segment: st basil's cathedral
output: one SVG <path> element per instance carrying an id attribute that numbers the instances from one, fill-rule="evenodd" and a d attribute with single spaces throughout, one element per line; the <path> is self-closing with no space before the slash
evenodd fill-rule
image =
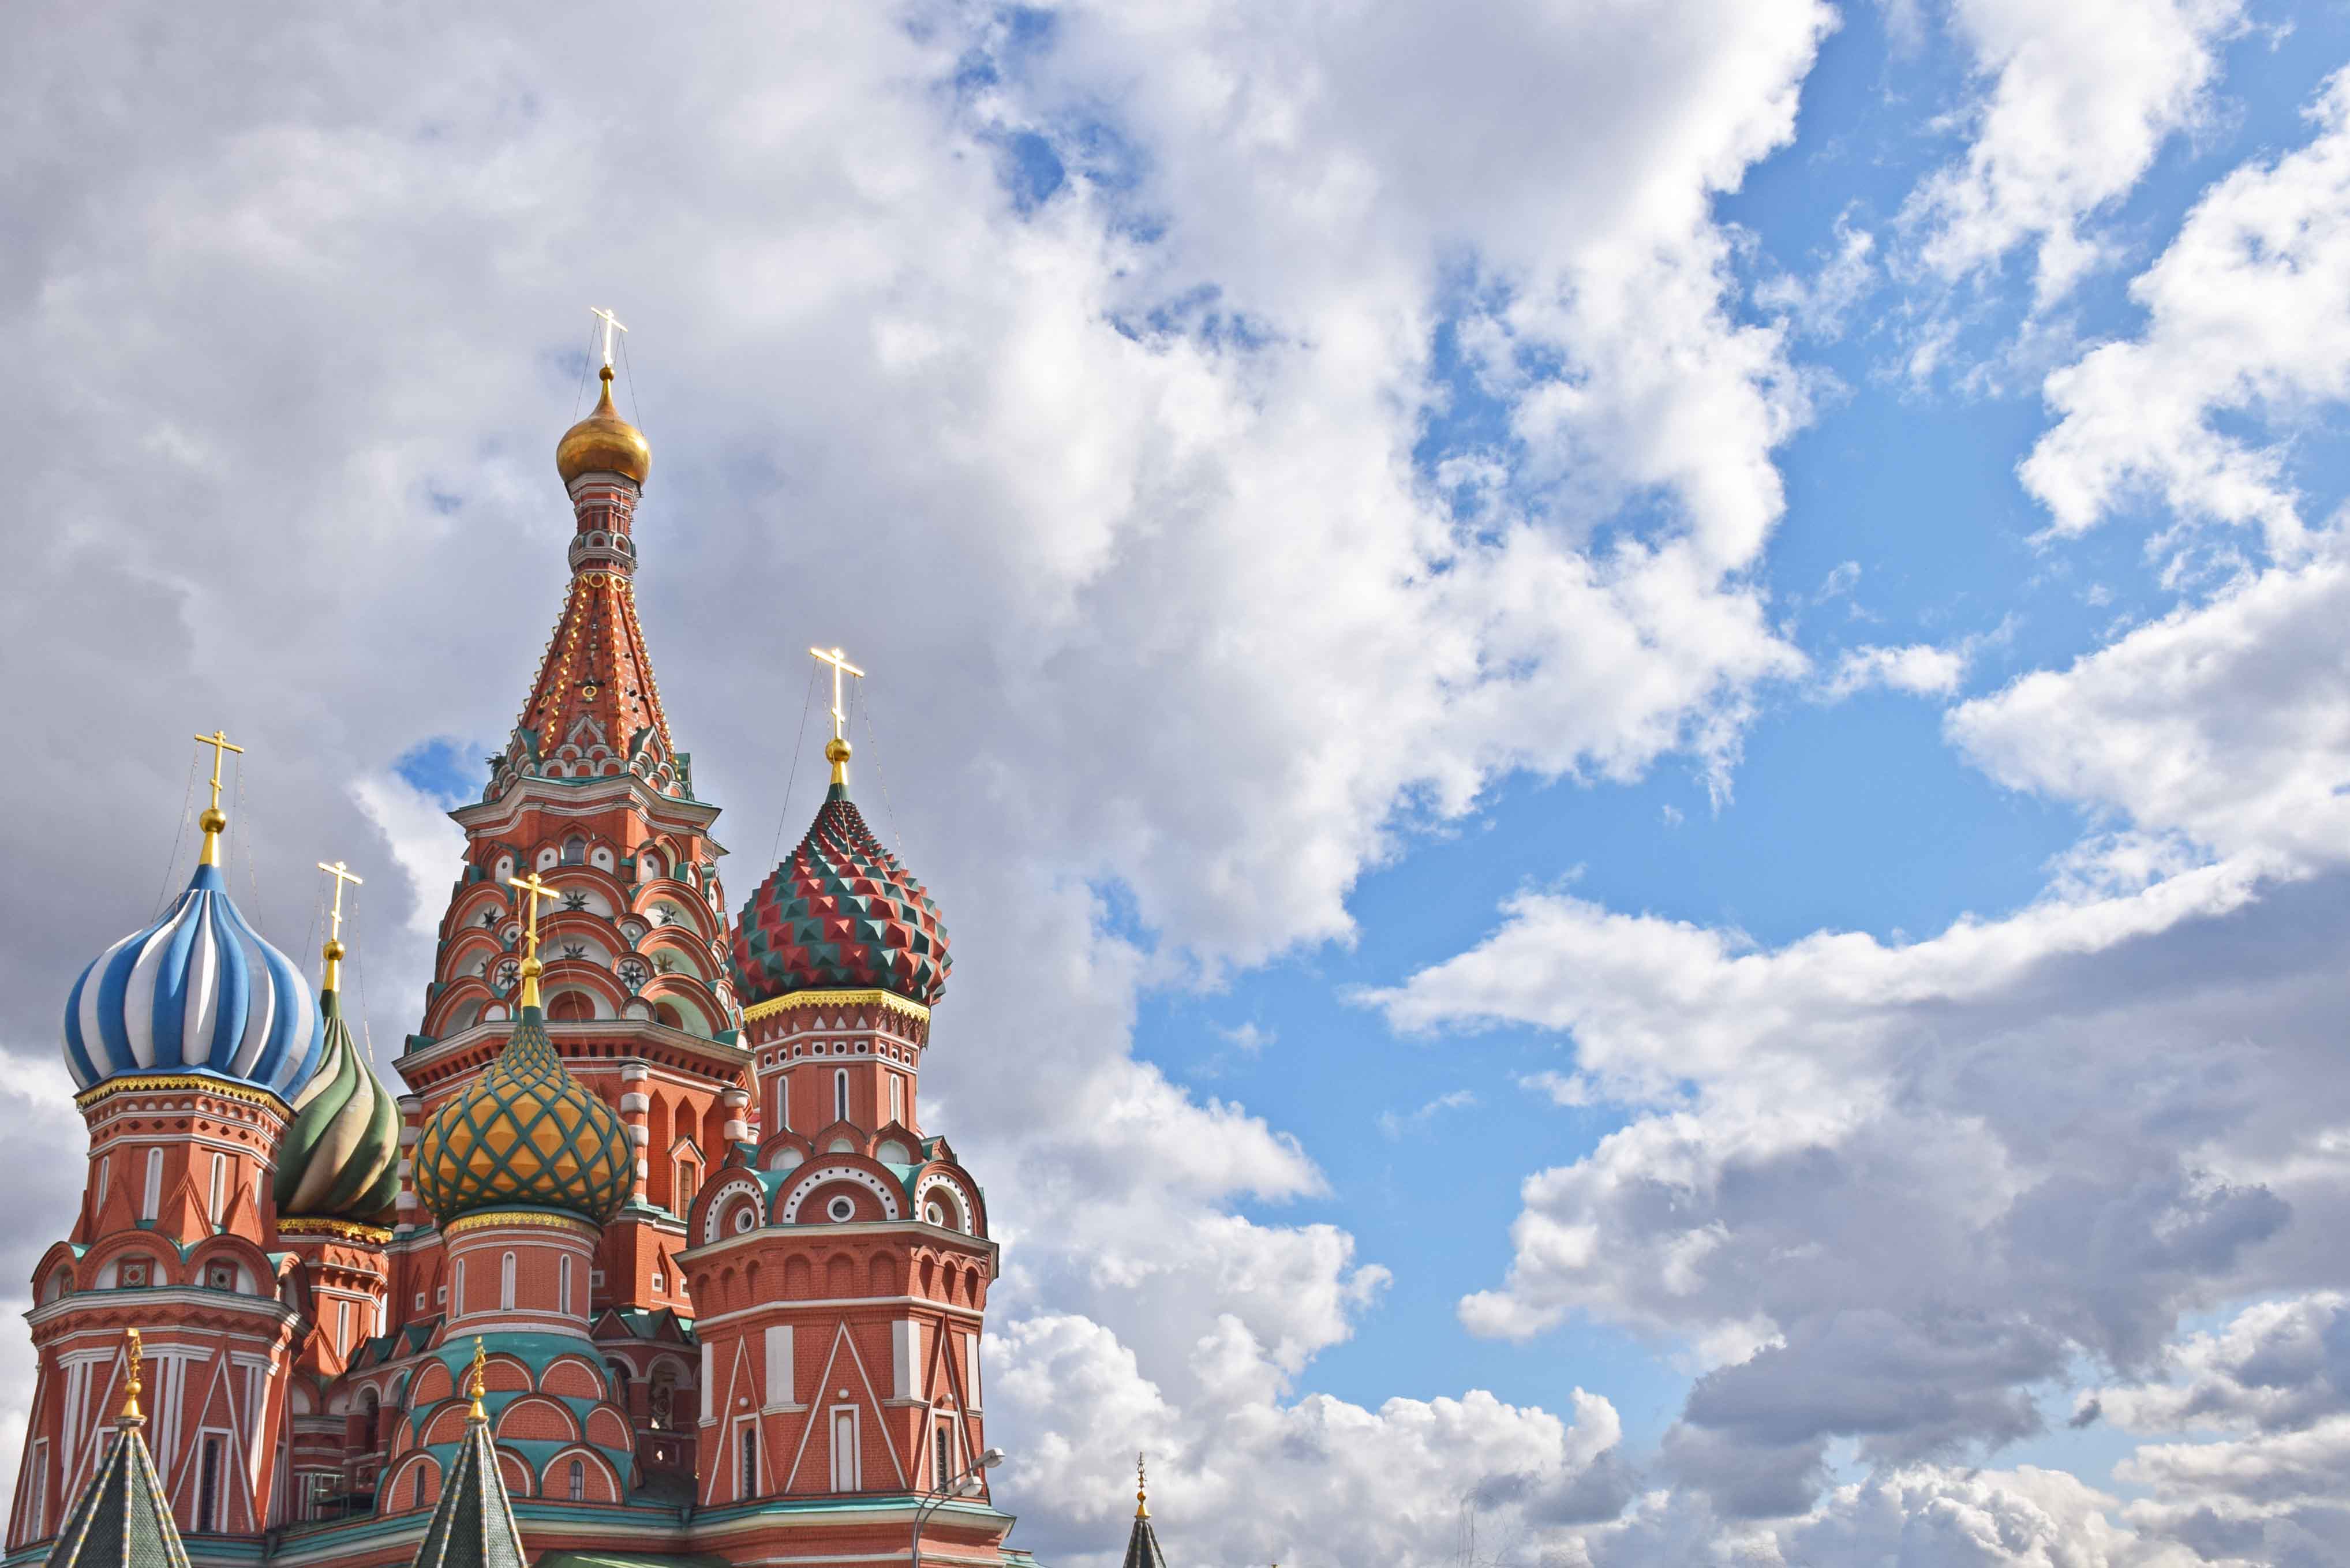
<path id="1" fill-rule="evenodd" d="M 835 649 L 831 787 L 803 839 L 729 920 L 708 805 L 671 732 L 635 607 L 633 515 L 650 466 L 649 443 L 613 407 L 608 328 L 601 399 L 556 449 L 576 524 L 555 633 L 480 800 L 452 813 L 466 836 L 417 1031 L 406 1038 L 390 1091 L 357 1044 L 341 992 L 340 866 L 321 990 L 245 920 L 223 874 L 220 732 L 195 875 L 159 919 L 94 958 L 65 1000 L 64 1052 L 90 1140 L 83 1201 L 37 1265 L 28 1315 L 38 1372 L 1 1568 L 500 1564 L 1028 1564 L 989 1488 L 983 1311 L 1000 1263 L 982 1188 L 920 1116 L 920 1072 L 951 963 L 936 904 L 868 826 L 851 796 L 838 681 L 859 673 Z M 1139 1506 L 1128 1563 L 1161 1561 Z"/>

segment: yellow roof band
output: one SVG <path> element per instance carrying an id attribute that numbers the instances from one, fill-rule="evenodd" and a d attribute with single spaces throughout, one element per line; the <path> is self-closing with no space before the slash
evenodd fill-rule
<path id="1" fill-rule="evenodd" d="M 888 991 L 877 989 L 851 990 L 802 990 L 754 1004 L 743 1012 L 745 1024 L 799 1006 L 858 1006 L 879 1005 L 920 1022 L 928 1022 L 930 1010 Z"/>

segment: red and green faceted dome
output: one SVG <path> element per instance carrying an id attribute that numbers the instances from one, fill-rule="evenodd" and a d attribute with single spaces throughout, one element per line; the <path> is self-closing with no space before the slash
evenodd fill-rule
<path id="1" fill-rule="evenodd" d="M 742 909 L 731 955 L 738 993 L 746 1006 L 807 990 L 885 990 L 927 1007 L 940 1000 L 951 965 L 948 937 L 935 902 L 872 832 L 841 784 L 834 784 L 802 844 L 759 887 Z"/>

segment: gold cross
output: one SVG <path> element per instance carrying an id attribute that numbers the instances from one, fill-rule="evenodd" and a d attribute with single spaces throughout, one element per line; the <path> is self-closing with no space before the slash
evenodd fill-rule
<path id="1" fill-rule="evenodd" d="M 328 992 L 339 992 L 340 961 L 345 955 L 345 949 L 339 939 L 339 929 L 343 915 L 341 905 L 345 885 L 363 885 L 363 879 L 348 871 L 345 862 L 317 863 L 317 868 L 328 873 L 335 879 L 333 901 L 330 915 L 330 936 L 322 950 L 325 970 L 322 989 Z"/>
<path id="2" fill-rule="evenodd" d="M 220 809 L 224 753 L 234 752 L 243 755 L 244 748 L 228 741 L 224 731 L 216 730 L 209 736 L 199 734 L 193 737 L 197 742 L 212 746 L 214 752 L 210 784 L 210 805 L 198 821 L 204 836 L 199 865 L 217 866 L 219 862 L 219 835 L 226 825 L 226 818 Z"/>
<path id="3" fill-rule="evenodd" d="M 527 929 L 525 960 L 536 960 L 537 941 L 536 925 L 539 898 L 543 896 L 551 896 L 555 889 L 534 871 L 528 878 L 510 877 L 510 885 L 525 892 L 528 898 Z"/>
<path id="4" fill-rule="evenodd" d="M 591 314 L 603 322 L 603 365 L 608 369 L 611 369 L 614 361 L 615 332 L 625 333 L 628 329 L 625 325 L 619 322 L 614 313 L 608 309 L 591 307 Z"/>
<path id="5" fill-rule="evenodd" d="M 330 917 L 331 925 L 330 942 L 339 943 L 339 928 L 343 914 L 341 908 L 344 887 L 363 885 L 363 878 L 348 871 L 347 863 L 339 861 L 331 864 L 321 862 L 317 863 L 317 868 L 329 874 L 335 880 L 334 896 Z"/>
<path id="6" fill-rule="evenodd" d="M 812 647 L 808 652 L 819 661 L 832 667 L 833 700 L 831 712 L 835 730 L 834 740 L 844 740 L 844 728 L 847 717 L 843 705 L 842 678 L 844 674 L 861 679 L 866 672 L 847 661 L 842 649 L 836 647 L 830 651 Z"/>

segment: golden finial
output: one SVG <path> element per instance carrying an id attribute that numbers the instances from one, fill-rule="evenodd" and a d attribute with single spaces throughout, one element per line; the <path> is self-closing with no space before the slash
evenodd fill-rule
<path id="1" fill-rule="evenodd" d="M 338 992 L 340 963 L 347 952 L 339 939 L 339 929 L 343 915 L 341 905 L 345 885 L 363 885 L 363 879 L 348 871 L 347 863 L 339 861 L 330 864 L 323 862 L 317 863 L 317 868 L 328 873 L 335 879 L 333 900 L 330 915 L 330 937 L 321 950 L 325 964 L 323 991 Z"/>
<path id="2" fill-rule="evenodd" d="M 485 1390 L 486 1353 L 484 1340 L 477 1335 L 467 1386 L 471 1405 L 469 1416 L 472 1421 L 485 1422 L 486 1417 L 483 1402 Z"/>
<path id="3" fill-rule="evenodd" d="M 125 1397 L 119 1418 L 121 1423 L 135 1424 L 144 1422 L 139 1401 L 142 1386 L 140 1377 L 142 1354 L 140 1331 L 134 1326 L 127 1330 L 126 1357 L 128 1371 Z"/>
<path id="4" fill-rule="evenodd" d="M 1149 1517 L 1147 1507 L 1147 1486 L 1146 1456 L 1139 1451 L 1137 1469 L 1138 1478 L 1137 1510 L 1135 1517 L 1139 1520 L 1145 1520 Z"/>
<path id="5" fill-rule="evenodd" d="M 219 863 L 219 837 L 228 820 L 220 808 L 224 753 L 232 752 L 243 754 L 245 748 L 227 741 L 224 731 L 216 730 L 210 736 L 200 734 L 192 737 L 197 742 L 212 746 L 214 752 L 210 784 L 210 805 L 200 816 L 199 825 L 204 836 L 199 864 L 216 867 Z"/>
<path id="6" fill-rule="evenodd" d="M 843 703 L 842 677 L 846 675 L 861 679 L 866 672 L 847 661 L 842 648 L 837 647 L 829 650 L 815 648 L 809 649 L 811 656 L 832 668 L 833 699 L 831 712 L 835 733 L 825 748 L 825 754 L 833 766 L 832 784 L 845 788 L 847 782 L 847 764 L 852 753 L 851 747 L 845 738 L 847 716 Z"/>
<path id="7" fill-rule="evenodd" d="M 544 967 L 536 953 L 538 938 L 536 927 L 539 898 L 553 894 L 554 888 L 534 871 L 528 878 L 509 877 L 510 884 L 527 894 L 527 920 L 525 958 L 520 967 L 521 991 L 517 1006 L 525 1008 L 539 1007 L 541 1003 L 538 981 Z"/>

